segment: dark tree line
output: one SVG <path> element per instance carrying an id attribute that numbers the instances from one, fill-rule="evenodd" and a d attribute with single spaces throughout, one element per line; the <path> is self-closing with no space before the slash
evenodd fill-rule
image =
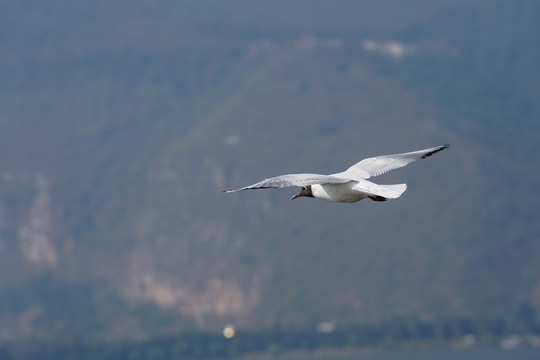
<path id="1" fill-rule="evenodd" d="M 255 331 L 238 331 L 233 338 L 227 339 L 217 332 L 186 331 L 173 336 L 157 338 L 144 341 L 132 342 L 89 343 L 74 339 L 52 342 L 29 340 L 0 346 L 0 359 L 13 360 L 33 359 L 48 360 L 76 359 L 91 360 L 124 359 L 128 360 L 198 358 L 223 358 L 255 352 L 267 352 L 275 356 L 283 351 L 296 349 L 311 350 L 328 347 L 367 346 L 378 348 L 398 347 L 410 342 L 449 342 L 457 340 L 467 335 L 474 335 L 480 338 L 496 340 L 507 335 L 517 333 L 540 334 L 540 321 L 525 303 L 510 320 L 499 318 L 476 319 L 464 317 L 441 318 L 436 320 L 428 320 L 407 316 L 395 316 L 371 322 L 350 324 L 328 333 L 322 333 L 309 329 L 285 328 L 277 326 L 271 329 Z"/>

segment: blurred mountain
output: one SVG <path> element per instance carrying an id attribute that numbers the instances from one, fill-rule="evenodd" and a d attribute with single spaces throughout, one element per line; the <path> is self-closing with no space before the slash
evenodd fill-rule
<path id="1" fill-rule="evenodd" d="M 413 314 L 423 317 L 460 316 L 511 316 L 524 306 L 540 311 L 540 228 L 536 207 L 540 197 L 540 160 L 536 147 L 540 138 L 540 48 L 537 40 L 539 5 L 534 1 L 426 2 L 290 2 L 103 1 L 74 3 L 57 0 L 12 2 L 0 13 L 0 239 L 0 339 L 28 336 L 137 337 L 189 327 L 211 328 L 228 323 L 250 329 L 280 325 L 310 326 L 321 321 L 352 322 L 398 314 Z M 296 189 L 223 194 L 221 190 L 247 185 L 267 177 L 293 172 L 335 173 L 366 157 L 421 149 L 450 142 L 450 150 L 375 179 L 379 183 L 408 183 L 408 190 L 398 201 L 337 204 L 310 199 L 288 200 Z"/>

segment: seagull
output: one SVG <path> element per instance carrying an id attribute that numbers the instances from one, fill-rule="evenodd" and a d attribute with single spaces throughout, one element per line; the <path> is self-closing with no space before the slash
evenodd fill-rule
<path id="1" fill-rule="evenodd" d="M 407 188 L 407 184 L 380 185 L 366 180 L 372 177 L 381 175 L 391 170 L 403 167 L 417 160 L 426 158 L 449 147 L 448 144 L 422 150 L 399 154 L 378 156 L 362 160 L 342 172 L 329 175 L 313 174 L 306 173 L 300 174 L 290 174 L 269 178 L 249 186 L 223 191 L 227 194 L 244 190 L 276 188 L 295 186 L 301 187 L 300 191 L 291 198 L 291 200 L 301 197 L 311 197 L 336 202 L 353 203 L 368 198 L 374 201 L 384 201 L 400 197 Z"/>

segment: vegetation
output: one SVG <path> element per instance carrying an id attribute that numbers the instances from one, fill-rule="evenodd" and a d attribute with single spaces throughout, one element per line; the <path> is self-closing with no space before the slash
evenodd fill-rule
<path id="1" fill-rule="evenodd" d="M 372 322 L 352 324 L 328 333 L 322 333 L 312 330 L 277 327 L 260 331 L 240 331 L 230 340 L 217 333 L 195 331 L 183 331 L 177 335 L 133 342 L 117 341 L 110 343 L 92 343 L 76 338 L 51 342 L 28 339 L 0 347 L 1 358 L 8 360 L 52 359 L 56 360 L 71 359 L 130 359 L 128 360 L 195 358 L 221 358 L 232 357 L 254 353 L 265 353 L 275 356 L 291 350 L 313 351 L 316 349 L 345 347 L 391 349 L 407 346 L 420 348 L 453 343 L 466 347 L 489 345 L 507 335 L 514 334 L 519 330 L 529 334 L 540 334 L 540 322 L 530 323 L 521 323 L 515 319 L 510 322 L 500 319 L 444 318 L 433 320 L 424 320 L 410 315 L 403 317 L 394 317 Z M 475 340 L 463 342 L 466 336 Z"/>

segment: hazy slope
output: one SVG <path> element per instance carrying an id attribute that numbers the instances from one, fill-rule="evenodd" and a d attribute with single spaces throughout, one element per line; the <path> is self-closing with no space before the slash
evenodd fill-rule
<path id="1" fill-rule="evenodd" d="M 538 25 L 531 17 L 537 4 L 510 6 L 498 2 L 428 5 L 420 1 L 411 6 L 364 5 L 309 3 L 280 7 L 248 2 L 227 6 L 216 2 L 212 8 L 193 2 L 148 4 L 144 1 L 95 3 L 91 6 L 58 2 L 46 7 L 37 2 L 9 5 L 0 17 L 5 36 L 0 37 L 0 47 L 7 55 L 0 59 L 0 281 L 0 329 L 5 338 L 47 333 L 133 336 L 172 331 L 186 325 L 212 326 L 230 322 L 251 328 L 279 323 L 303 325 L 325 320 L 348 321 L 401 313 L 438 316 L 462 314 L 508 316 L 525 301 L 540 309 L 540 229 L 535 205 L 540 201 L 537 145 L 539 138 L 538 45 L 529 38 Z M 250 184 L 263 178 L 288 172 L 337 172 L 367 156 L 415 150 L 448 142 L 451 149 L 374 180 L 383 183 L 408 183 L 408 190 L 399 200 L 382 203 L 333 204 L 311 199 L 288 200 L 296 189 L 223 194 L 222 189 Z M 520 18 L 519 26 L 504 30 Z"/>

